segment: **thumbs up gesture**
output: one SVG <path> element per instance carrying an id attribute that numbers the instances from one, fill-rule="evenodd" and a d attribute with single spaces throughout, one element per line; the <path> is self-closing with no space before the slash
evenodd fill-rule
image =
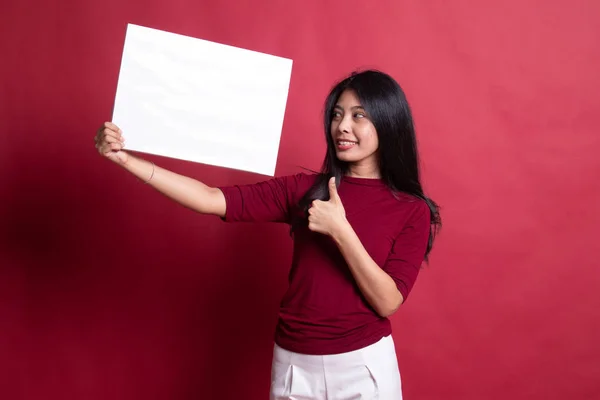
<path id="1" fill-rule="evenodd" d="M 308 211 L 309 215 L 308 220 L 308 228 L 312 231 L 331 236 L 333 236 L 348 223 L 346 217 L 344 207 L 338 194 L 335 182 L 335 178 L 331 178 L 328 185 L 329 187 L 330 198 L 328 201 L 314 200 Z"/>

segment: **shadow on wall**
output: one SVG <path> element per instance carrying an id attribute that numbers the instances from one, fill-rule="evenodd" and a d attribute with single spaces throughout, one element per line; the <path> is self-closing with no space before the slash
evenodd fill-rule
<path id="1" fill-rule="evenodd" d="M 273 333 L 279 300 L 288 270 L 290 246 L 274 251 L 274 244 L 289 240 L 285 226 L 239 224 L 230 226 L 213 217 L 200 216 L 173 203 L 112 166 L 89 161 L 89 153 L 66 159 L 51 153 L 31 151 L 23 155 L 22 164 L 29 167 L 13 171 L 4 197 L 7 213 L 1 228 L 8 258 L 18 272 L 13 281 L 23 289 L 13 292 L 25 298 L 9 299 L 15 320 L 26 334 L 11 349 L 6 359 L 26 359 L 9 393 L 22 397 L 64 398 L 66 393 L 90 399 L 119 398 L 254 398 L 264 398 L 268 392 Z"/>

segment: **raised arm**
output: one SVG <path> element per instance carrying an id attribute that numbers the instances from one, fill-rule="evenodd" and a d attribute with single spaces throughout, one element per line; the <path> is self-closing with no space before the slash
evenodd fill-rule
<path id="1" fill-rule="evenodd" d="M 224 217 L 226 212 L 226 202 L 221 189 L 210 187 L 199 181 L 157 166 L 153 163 L 132 155 L 124 150 L 124 138 L 120 129 L 114 124 L 106 121 L 97 132 L 95 139 L 96 147 L 101 155 L 114 162 L 163 194 L 182 205 L 196 212 Z"/>

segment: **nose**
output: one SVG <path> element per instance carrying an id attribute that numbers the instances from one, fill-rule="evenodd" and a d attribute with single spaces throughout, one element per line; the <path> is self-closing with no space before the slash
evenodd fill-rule
<path id="1" fill-rule="evenodd" d="M 344 116 L 346 117 L 343 117 L 338 126 L 338 131 L 341 133 L 350 133 L 351 129 L 351 120 L 348 116 Z"/>

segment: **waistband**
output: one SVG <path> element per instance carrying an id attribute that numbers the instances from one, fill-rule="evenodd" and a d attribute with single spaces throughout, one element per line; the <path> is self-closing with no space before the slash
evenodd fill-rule
<path id="1" fill-rule="evenodd" d="M 311 355 L 296 353 L 282 348 L 276 344 L 274 346 L 273 360 L 280 363 L 300 366 L 308 368 L 313 367 L 337 367 L 341 366 L 346 367 L 359 366 L 369 364 L 375 360 L 384 359 L 391 357 L 396 357 L 394 342 L 391 335 L 384 337 L 375 343 L 360 349 L 344 353 L 328 355 Z"/>

